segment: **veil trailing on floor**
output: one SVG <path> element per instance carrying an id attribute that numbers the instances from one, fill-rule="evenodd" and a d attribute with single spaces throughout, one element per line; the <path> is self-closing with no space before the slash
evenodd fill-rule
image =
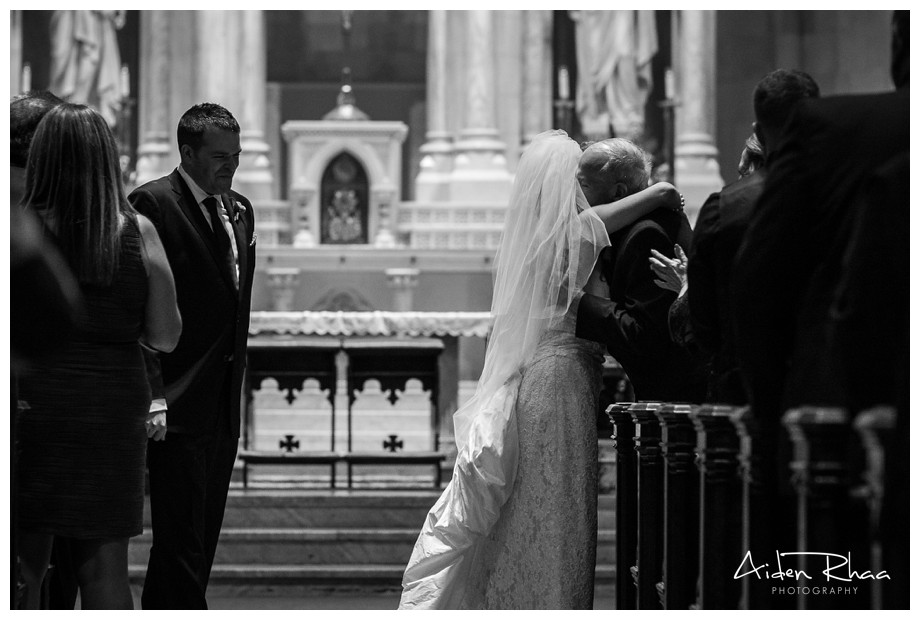
<path id="1" fill-rule="evenodd" d="M 400 609 L 456 609 L 476 593 L 469 592 L 469 575 L 482 542 L 494 526 L 514 484 L 518 456 L 518 439 L 515 407 L 522 370 L 534 355 L 543 332 L 550 326 L 561 326 L 568 309 L 578 300 L 602 248 L 610 244 L 603 223 L 589 208 L 575 177 L 581 148 L 563 132 L 556 130 L 537 135 L 523 153 L 519 163 L 495 263 L 492 309 L 493 325 L 486 352 L 484 367 L 474 396 L 453 415 L 458 453 L 451 481 L 428 514 L 404 574 Z"/>

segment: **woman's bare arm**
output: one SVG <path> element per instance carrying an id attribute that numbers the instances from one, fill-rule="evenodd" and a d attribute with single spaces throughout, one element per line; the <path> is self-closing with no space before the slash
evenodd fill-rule
<path id="1" fill-rule="evenodd" d="M 595 206 L 591 209 L 603 222 L 608 233 L 611 234 L 629 225 L 638 219 L 660 207 L 668 208 L 680 211 L 683 207 L 683 197 L 672 184 L 665 182 L 659 182 L 642 190 L 614 202 Z"/>
<path id="2" fill-rule="evenodd" d="M 139 213 L 137 217 L 141 233 L 144 263 L 148 276 L 148 292 L 143 339 L 146 344 L 156 350 L 164 352 L 172 351 L 178 343 L 182 327 L 182 322 L 177 303 L 177 298 L 174 280 L 165 250 L 156 229 L 150 220 Z"/>

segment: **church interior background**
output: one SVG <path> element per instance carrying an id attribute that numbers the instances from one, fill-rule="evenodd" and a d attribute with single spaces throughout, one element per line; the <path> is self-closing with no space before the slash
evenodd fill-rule
<path id="1" fill-rule="evenodd" d="M 11 93 L 43 88 L 105 108 L 120 140 L 128 189 L 172 171 L 178 160 L 174 137 L 176 119 L 193 103 L 209 100 L 224 104 L 241 121 L 243 154 L 233 186 L 255 204 L 259 247 L 253 306 L 253 346 L 269 346 L 278 335 L 352 339 L 361 336 L 440 338 L 437 421 L 424 426 L 430 448 L 451 450 L 450 414 L 475 386 L 484 353 L 491 293 L 491 266 L 518 157 L 532 136 L 550 128 L 564 128 L 579 141 L 619 135 L 635 139 L 653 155 L 658 178 L 672 179 L 685 196 L 691 223 L 707 195 L 737 177 L 736 165 L 752 121 L 751 92 L 758 79 L 775 67 L 799 68 L 812 74 L 825 94 L 890 90 L 887 11 L 169 11 L 11 11 Z M 62 75 L 67 62 L 54 59 L 94 43 L 75 30 L 81 15 L 112 40 L 99 37 L 99 70 L 82 89 Z M 279 432 L 289 431 L 299 439 L 309 430 L 290 421 L 264 425 L 263 445 L 276 445 Z M 348 381 L 330 369 L 331 379 L 308 382 L 336 410 L 335 380 Z M 351 437 L 329 437 L 335 424 L 324 424 L 321 443 L 335 449 L 350 445 Z M 305 386 L 288 381 L 280 389 L 288 401 Z M 627 66 L 634 83 L 618 78 Z M 204 36 L 215 29 L 226 37 Z"/>
<path id="2" fill-rule="evenodd" d="M 116 70 L 107 84 L 99 74 L 81 96 L 62 78 L 59 58 L 75 43 L 94 44 L 63 28 L 55 11 L 11 11 L 11 95 L 35 88 L 106 107 L 122 148 L 127 189 L 170 172 L 179 163 L 174 130 L 181 113 L 199 101 L 216 101 L 229 109 L 241 123 L 243 154 L 233 188 L 252 199 L 257 218 L 258 260 L 252 307 L 250 395 L 253 404 L 242 446 L 253 453 L 356 453 L 447 454 L 447 461 L 435 460 L 449 476 L 453 411 L 475 387 L 484 354 L 492 285 L 491 267 L 518 158 L 532 136 L 547 129 L 562 128 L 579 141 L 620 135 L 636 140 L 654 156 L 657 177 L 672 180 L 684 194 L 691 223 L 706 197 L 737 177 L 736 166 L 752 123 L 751 93 L 758 79 L 775 68 L 799 68 L 812 74 L 824 95 L 889 90 L 890 11 L 879 11 L 533 11 L 75 11 L 110 36 L 98 66 Z M 628 389 L 610 360 L 610 399 Z M 263 480 L 284 476 L 281 468 L 264 467 Z M 613 73 L 614 64 L 630 68 L 631 81 Z"/>

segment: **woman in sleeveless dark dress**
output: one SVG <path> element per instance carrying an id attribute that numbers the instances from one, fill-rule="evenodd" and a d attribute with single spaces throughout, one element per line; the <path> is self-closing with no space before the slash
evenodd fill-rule
<path id="1" fill-rule="evenodd" d="M 83 608 L 133 608 L 127 573 L 128 538 L 142 533 L 146 440 L 145 422 L 151 398 L 140 343 L 166 352 L 176 346 L 181 328 L 172 276 L 162 245 L 151 222 L 131 210 L 122 186 L 117 147 L 109 127 L 99 114 L 86 106 L 62 104 L 48 113 L 38 127 L 28 157 L 24 206 L 41 216 L 48 236 L 57 243 L 80 283 L 83 301 L 75 331 L 59 354 L 22 372 L 19 397 L 25 404 L 18 417 L 19 493 L 19 548 L 22 570 L 28 589 L 26 606 L 36 608 L 54 537 L 69 539 Z"/>

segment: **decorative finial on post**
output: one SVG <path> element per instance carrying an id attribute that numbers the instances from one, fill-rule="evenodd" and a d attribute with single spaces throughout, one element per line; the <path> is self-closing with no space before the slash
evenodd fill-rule
<path id="1" fill-rule="evenodd" d="M 342 25 L 343 33 L 345 36 L 345 45 L 346 51 L 348 48 L 348 36 L 351 30 L 352 22 L 351 18 L 354 11 L 350 10 L 342 10 Z"/>
<path id="2" fill-rule="evenodd" d="M 342 81 L 339 93 L 337 97 L 337 107 L 324 116 L 322 120 L 369 120 L 368 116 L 356 107 L 354 94 L 351 82 L 351 70 L 348 64 L 350 45 L 350 37 L 352 25 L 352 11 L 342 11 L 342 30 L 345 61 L 342 71 Z"/>

